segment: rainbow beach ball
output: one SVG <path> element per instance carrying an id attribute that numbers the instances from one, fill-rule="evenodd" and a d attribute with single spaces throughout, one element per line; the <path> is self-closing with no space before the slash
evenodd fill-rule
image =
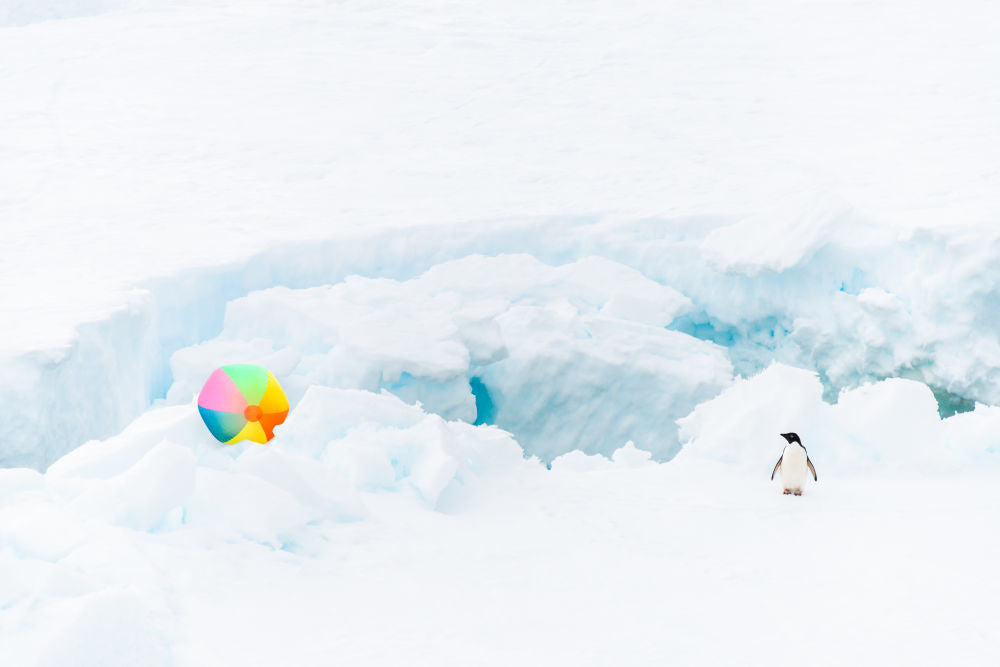
<path id="1" fill-rule="evenodd" d="M 245 440 L 266 444 L 274 437 L 273 428 L 284 422 L 289 410 L 289 403 L 282 388 L 272 373 L 263 367 L 250 364 L 232 364 L 216 369 L 207 380 L 198 397 L 199 411 L 208 429 L 217 440 L 226 444 L 233 444 Z"/>

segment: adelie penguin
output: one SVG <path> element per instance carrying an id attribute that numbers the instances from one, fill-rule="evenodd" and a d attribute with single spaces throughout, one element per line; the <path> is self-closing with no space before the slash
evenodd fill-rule
<path id="1" fill-rule="evenodd" d="M 793 494 L 797 496 L 802 494 L 808 472 L 812 474 L 814 481 L 818 481 L 815 469 L 805 449 L 796 433 L 780 434 L 787 442 L 782 454 L 772 470 L 771 480 L 780 469 L 783 494 Z"/>

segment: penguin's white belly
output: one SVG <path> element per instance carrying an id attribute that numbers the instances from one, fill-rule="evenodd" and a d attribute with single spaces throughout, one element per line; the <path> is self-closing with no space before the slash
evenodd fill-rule
<path id="1" fill-rule="evenodd" d="M 780 469 L 780 475 L 783 488 L 791 490 L 803 490 L 808 473 L 806 452 L 802 447 L 796 444 L 790 444 L 784 449 Z"/>

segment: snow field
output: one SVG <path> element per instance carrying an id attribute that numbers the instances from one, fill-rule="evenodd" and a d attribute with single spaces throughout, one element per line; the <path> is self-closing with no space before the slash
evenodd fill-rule
<path id="1" fill-rule="evenodd" d="M 0 112 L 1 249 L 0 256 L 0 403 L 16 402 L 0 464 L 43 468 L 79 443 L 116 434 L 168 390 L 170 354 L 218 335 L 226 302 L 260 288 L 330 285 L 351 274 L 409 279 L 439 262 L 472 254 L 529 253 L 554 266 L 599 254 L 682 292 L 694 306 L 674 327 L 729 346 L 736 371 L 749 375 L 777 360 L 822 372 L 831 401 L 841 388 L 904 373 L 964 399 L 995 404 L 1000 354 L 987 332 L 995 328 L 997 168 L 1000 145 L 995 3 L 794 2 L 772 0 L 740 6 L 699 2 L 522 2 L 440 3 L 186 0 L 178 4 L 147 0 L 7 1 L 0 8 L 0 89 L 10 91 Z M 108 399 L 99 410 L 76 410 L 97 386 Z"/>
<path id="2" fill-rule="evenodd" d="M 76 654 L 100 664 L 265 664 L 285 658 L 320 665 L 333 654 L 349 662 L 435 664 L 573 659 L 583 664 L 730 661 L 764 665 L 774 659 L 773 627 L 792 631 L 782 651 L 817 653 L 819 665 L 880 659 L 933 665 L 957 649 L 971 664 L 988 664 L 998 640 L 985 609 L 997 586 L 975 574 L 1000 555 L 995 532 L 983 530 L 1000 503 L 993 482 L 997 410 L 985 406 L 942 421 L 929 388 L 912 380 L 892 379 L 842 392 L 836 405 L 826 403 L 817 373 L 777 364 L 750 378 L 737 378 L 678 420 L 682 452 L 666 464 L 598 421 L 589 428 L 602 453 L 587 454 L 558 432 L 549 440 L 550 470 L 521 441 L 496 426 L 446 418 L 429 410 L 477 405 L 468 384 L 471 364 L 503 364 L 539 338 L 558 335 L 557 346 L 573 346 L 566 333 L 594 329 L 595 353 L 632 378 L 680 338 L 687 363 L 701 350 L 708 369 L 728 366 L 717 346 L 663 329 L 661 322 L 690 307 L 677 293 L 603 259 L 552 267 L 525 256 L 475 257 L 441 265 L 409 282 L 355 278 L 324 288 L 260 291 L 231 303 L 219 338 L 175 353 L 169 397 L 115 437 L 81 445 L 41 473 L 19 468 L 0 470 L 0 554 L 10 575 L 0 597 L 0 640 L 20 664 L 54 665 Z M 270 445 L 219 445 L 201 424 L 193 402 L 211 359 L 269 362 L 295 405 Z M 821 477 L 790 505 L 767 478 L 783 444 L 776 434 L 792 428 L 801 434 Z M 601 393 L 606 409 L 624 415 L 635 409 L 635 395 L 625 390 Z M 506 318 L 519 309 L 535 309 L 534 329 L 510 328 Z M 466 393 L 459 403 L 443 402 L 441 386 L 451 380 Z M 967 565 L 944 581 L 925 581 L 927 574 L 954 567 L 957 558 Z M 331 364 L 328 355 L 343 345 L 357 364 Z M 959 606 L 948 597 L 954 584 L 976 591 Z M 595 402 L 570 381 L 566 402 Z M 538 397 L 565 378 L 538 376 Z M 456 276 L 491 275 L 488 284 L 469 287 Z M 626 327 L 632 348 L 604 332 Z M 629 302 L 600 285 L 628 285 Z M 575 419 L 547 406 L 545 420 Z M 478 370 L 488 388 L 503 376 Z M 628 319 L 654 316 L 661 327 Z M 661 387 L 644 387 L 647 405 Z"/>
<path id="3" fill-rule="evenodd" d="M 0 643 L 19 665 L 58 665 L 75 656 L 100 664 L 323 664 L 332 656 L 364 664 L 508 664 L 512 661 L 772 663 L 774 627 L 787 628 L 783 654 L 816 653 L 818 664 L 896 660 L 931 665 L 959 654 L 970 664 L 990 664 L 999 653 L 988 610 L 996 585 L 980 576 L 1000 554 L 990 523 L 1000 501 L 995 489 L 997 408 L 986 406 L 942 420 L 931 388 L 914 380 L 894 378 L 843 390 L 831 405 L 821 373 L 776 362 L 749 377 L 733 376 L 741 348 L 761 355 L 786 343 L 758 344 L 697 329 L 698 301 L 621 263 L 598 257 L 551 265 L 527 254 L 444 260 L 403 280 L 354 276 L 321 287 L 264 289 L 227 301 L 216 336 L 171 354 L 166 396 L 116 436 L 77 447 L 40 473 L 22 468 L 0 469 L 0 558 L 10 575 L 0 592 Z M 268 366 L 284 384 L 294 408 L 270 445 L 221 446 L 203 428 L 193 401 L 210 370 L 228 362 L 256 362 Z M 788 429 L 800 432 L 821 476 L 792 506 L 767 479 Z M 175 341 L 212 329 L 209 309 L 174 323 Z M 783 274 L 832 270 L 815 258 L 842 247 L 824 246 Z M 766 271 L 753 279 L 759 304 L 778 300 Z M 721 269 L 709 278 L 749 289 L 748 276 Z M 889 292 L 868 290 L 847 298 L 879 306 Z M 961 561 L 965 566 L 944 581 L 932 577 Z M 951 585 L 975 592 L 956 605 Z M 153 340 L 146 347 L 154 357 L 170 347 Z M 218 283 L 214 300 L 241 285 Z M 788 294 L 823 281 L 790 283 Z"/>
<path id="4" fill-rule="evenodd" d="M 167 397 L 115 437 L 78 446 L 41 473 L 19 468 L 0 470 L 0 555 L 10 576 L 0 594 L 0 641 L 19 664 L 55 665 L 79 655 L 95 664 L 266 664 L 285 659 L 320 665 L 332 654 L 363 663 L 451 664 L 573 659 L 584 664 L 731 661 L 762 665 L 773 660 L 772 628 L 791 628 L 784 652 L 821 651 L 819 664 L 903 659 L 914 664 L 935 664 L 957 650 L 972 664 L 989 664 L 998 640 L 984 607 L 997 590 L 974 575 L 1000 555 L 994 532 L 982 530 L 1000 504 L 994 482 L 998 410 L 987 406 L 942 420 L 929 387 L 900 377 L 845 390 L 830 405 L 819 373 L 776 363 L 749 377 L 735 377 L 725 347 L 665 327 L 694 310 L 693 300 L 625 265 L 596 257 L 554 267 L 527 255 L 471 255 L 404 280 L 355 277 L 319 288 L 258 290 L 228 303 L 219 336 L 173 353 Z M 282 380 L 294 408 L 270 445 L 219 446 L 200 422 L 193 401 L 212 368 L 228 362 L 262 362 Z M 787 430 L 799 431 L 821 476 L 793 506 L 767 480 Z M 925 578 L 960 559 L 969 566 L 940 585 Z M 958 607 L 947 597 L 952 582 L 977 592 Z"/>
<path id="5" fill-rule="evenodd" d="M 42 474 L 23 469 L 0 470 L 0 556 L 8 573 L 0 598 L 0 642 L 15 664 L 53 665 L 76 654 L 86 664 L 267 664 L 283 660 L 324 665 L 332 656 L 353 664 L 508 664 L 513 660 L 643 664 L 652 659 L 693 666 L 716 661 L 771 665 L 777 656 L 810 653 L 820 665 L 899 660 L 923 666 L 956 656 L 971 664 L 988 664 L 996 657 L 997 635 L 989 611 L 1000 589 L 987 572 L 1000 552 L 996 531 L 985 530 L 1000 505 L 992 475 L 968 469 L 917 475 L 870 462 L 858 472 L 815 444 L 810 450 L 821 475 L 802 498 L 785 498 L 767 478 L 778 447 L 776 434 L 763 441 L 746 432 L 727 461 L 718 443 L 686 421 L 695 438 L 671 463 L 659 463 L 629 444 L 608 457 L 572 452 L 556 458 L 548 470 L 496 427 L 444 421 L 388 394 L 313 386 L 307 391 L 271 445 L 221 446 L 208 437 L 190 405 L 155 408 L 115 438 L 82 446 Z M 843 413 L 851 432 L 864 433 L 882 422 L 866 409 Z M 912 406 L 913 393 L 890 382 L 879 386 L 893 403 Z M 791 371 L 775 366 L 757 383 L 789 378 Z M 933 402 L 926 402 L 927 420 L 938 420 Z M 815 432 L 818 424 L 807 418 L 802 431 Z M 807 402 L 806 415 L 823 412 Z"/>
<path id="6" fill-rule="evenodd" d="M 998 4 L 989 2 L 629 2 L 209 0 L 11 0 L 0 4 L 0 404 L 6 405 L 0 446 L 0 662 L 16 665 L 535 664 L 998 664 L 995 622 L 998 490 L 1000 233 Z M 279 375 L 296 407 L 271 446 L 221 447 L 201 426 L 192 400 L 210 369 L 228 361 L 259 361 Z M 768 477 L 788 429 L 800 432 L 821 476 L 800 499 L 783 498 Z"/>

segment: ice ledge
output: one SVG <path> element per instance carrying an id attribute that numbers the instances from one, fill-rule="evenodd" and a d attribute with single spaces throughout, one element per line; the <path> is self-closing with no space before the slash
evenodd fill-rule
<path id="1" fill-rule="evenodd" d="M 0 400 L 8 407 L 0 450 L 0 466 L 24 465 L 41 468 L 86 440 L 112 436 L 165 392 L 171 379 L 167 360 L 175 350 L 212 338 L 221 331 L 226 303 L 255 290 L 276 286 L 299 288 L 335 283 L 352 274 L 407 279 L 445 261 L 473 254 L 527 253 L 548 264 L 559 265 L 594 255 L 624 264 L 690 298 L 693 310 L 670 327 L 724 345 L 737 372 L 745 375 L 763 369 L 775 360 L 816 371 L 833 391 L 886 377 L 903 376 L 929 384 L 951 405 L 1000 404 L 1000 350 L 994 333 L 1000 324 L 995 305 L 1000 291 L 1000 236 L 986 228 L 916 232 L 905 238 L 888 233 L 862 236 L 859 230 L 878 228 L 835 209 L 837 224 L 827 225 L 825 235 L 792 245 L 771 270 L 756 272 L 717 262 L 721 234 L 740 234 L 740 221 L 719 219 L 625 220 L 608 217 L 566 217 L 347 232 L 320 242 L 298 242 L 271 248 L 244 261 L 191 270 L 139 284 L 124 306 L 103 319 L 79 326 L 74 340 L 66 348 L 0 355 Z M 816 208 L 823 217 L 830 209 Z"/>
<path id="2" fill-rule="evenodd" d="M 27 466 L 42 470 L 60 456 L 88 440 L 107 438 L 120 430 L 166 392 L 170 382 L 169 358 L 176 350 L 213 337 L 222 329 L 226 303 L 250 292 L 274 286 L 301 288 L 338 282 L 350 274 L 408 279 L 439 263 L 471 254 L 532 251 L 541 258 L 558 263 L 575 260 L 588 248 L 600 245 L 587 231 L 599 222 L 595 217 L 568 217 L 470 224 L 464 227 L 430 226 L 347 233 L 321 241 L 297 242 L 274 247 L 240 262 L 195 269 L 142 282 L 127 296 L 127 303 L 103 319 L 77 326 L 75 338 L 62 348 L 0 353 L 0 403 L 9 407 L 4 436 L 0 443 L 0 467 Z"/>

